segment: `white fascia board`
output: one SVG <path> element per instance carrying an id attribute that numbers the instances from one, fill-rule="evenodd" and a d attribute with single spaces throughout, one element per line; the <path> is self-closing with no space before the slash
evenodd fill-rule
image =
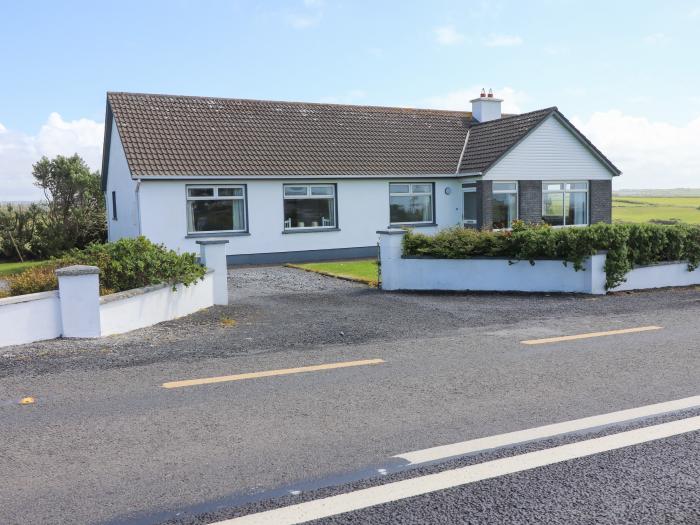
<path id="1" fill-rule="evenodd" d="M 413 179 L 460 178 L 466 176 L 462 173 L 446 173 L 444 174 L 398 174 L 376 175 L 265 175 L 227 175 L 205 176 L 192 176 L 178 175 L 170 176 L 166 175 L 162 176 L 147 176 L 131 177 L 135 180 L 151 181 L 158 180 L 268 180 L 286 180 L 290 179 L 299 180 L 316 180 L 339 179 L 357 179 L 361 180 L 370 179 L 390 180 L 397 179 Z M 465 174 L 467 176 L 481 174 L 479 173 Z"/>

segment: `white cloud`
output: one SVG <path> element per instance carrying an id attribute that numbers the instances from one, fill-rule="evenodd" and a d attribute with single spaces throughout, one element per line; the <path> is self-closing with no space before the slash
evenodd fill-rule
<path id="1" fill-rule="evenodd" d="M 442 45 L 453 45 L 458 44 L 464 41 L 464 35 L 458 32 L 453 26 L 449 25 L 450 26 L 443 26 L 435 28 L 434 32 L 437 42 Z"/>
<path id="2" fill-rule="evenodd" d="M 696 7 L 690 11 L 689 15 L 691 18 L 695 18 L 700 17 L 700 7 Z"/>
<path id="3" fill-rule="evenodd" d="M 523 43 L 523 39 L 520 36 L 514 35 L 491 34 L 483 42 L 486 47 L 507 47 L 518 46 Z"/>
<path id="4" fill-rule="evenodd" d="M 663 122 L 653 122 L 646 118 L 627 115 L 618 110 L 594 113 L 587 121 L 576 117 L 571 121 L 623 171 L 623 175 L 615 180 L 615 186 L 619 188 L 657 188 L 700 187 L 700 116 L 683 126 L 676 126 Z"/>
<path id="5" fill-rule="evenodd" d="M 35 200 L 42 196 L 41 192 L 33 186 L 32 165 L 44 155 L 49 156 L 79 154 L 93 170 L 100 169 L 104 125 L 89 119 L 66 121 L 57 113 L 51 113 L 36 135 L 29 135 L 9 130 L 0 123 L 0 167 L 0 201 Z"/>
<path id="6" fill-rule="evenodd" d="M 659 32 L 644 36 L 644 43 L 651 45 L 657 45 L 662 44 L 666 42 L 668 38 L 664 33 Z"/>
<path id="7" fill-rule="evenodd" d="M 482 87 L 478 86 L 474 86 L 462 90 L 458 90 L 426 98 L 419 105 L 424 107 L 428 107 L 434 109 L 443 109 L 469 111 L 471 110 L 470 100 L 478 97 L 481 91 Z M 502 110 L 505 113 L 522 113 L 522 104 L 528 100 L 528 96 L 523 92 L 510 87 L 504 87 L 502 88 L 493 90 L 496 97 L 503 99 Z"/>

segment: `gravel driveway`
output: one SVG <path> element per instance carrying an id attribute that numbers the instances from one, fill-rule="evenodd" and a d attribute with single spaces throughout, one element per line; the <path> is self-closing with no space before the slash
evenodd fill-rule
<path id="1" fill-rule="evenodd" d="M 186 317 L 127 333 L 99 339 L 59 339 L 0 349 L 0 377 L 23 371 L 40 374 L 56 370 L 125 367 L 171 360 L 193 361 L 203 357 L 223 357 L 265 352 L 278 352 L 314 348 L 329 344 L 355 344 L 374 341 L 409 341 L 428 335 L 443 335 L 472 326 L 491 326 L 495 329 L 525 323 L 536 327 L 538 319 L 581 317 L 596 319 L 612 314 L 631 314 L 681 308 L 700 302 L 700 290 L 693 288 L 593 297 L 567 295 L 403 293 L 385 292 L 359 284 L 286 267 L 233 267 L 229 272 L 230 305 L 210 308 Z"/>

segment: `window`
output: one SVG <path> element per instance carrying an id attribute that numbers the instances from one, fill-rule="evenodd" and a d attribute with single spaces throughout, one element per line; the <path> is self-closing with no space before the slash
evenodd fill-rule
<path id="1" fill-rule="evenodd" d="M 477 224 L 477 202 L 476 183 L 468 183 L 462 184 L 463 200 L 463 225 L 473 225 Z"/>
<path id="2" fill-rule="evenodd" d="M 188 233 L 235 232 L 246 232 L 245 186 L 198 186 L 187 186 Z"/>
<path id="3" fill-rule="evenodd" d="M 433 223 L 433 183 L 390 183 L 390 224 L 397 224 Z"/>
<path id="4" fill-rule="evenodd" d="M 112 199 L 112 220 L 117 220 L 117 208 L 116 195 L 116 191 L 112 191 L 111 195 Z"/>
<path id="5" fill-rule="evenodd" d="M 512 222 L 518 218 L 518 186 L 517 182 L 493 182 L 493 202 L 492 206 L 493 224 L 493 229 L 507 229 L 512 227 Z"/>
<path id="6" fill-rule="evenodd" d="M 543 182 L 543 221 L 553 226 L 588 225 L 588 182 Z"/>
<path id="7" fill-rule="evenodd" d="M 284 185 L 284 230 L 292 230 L 326 228 L 336 228 L 336 187 L 332 183 L 322 185 Z"/>

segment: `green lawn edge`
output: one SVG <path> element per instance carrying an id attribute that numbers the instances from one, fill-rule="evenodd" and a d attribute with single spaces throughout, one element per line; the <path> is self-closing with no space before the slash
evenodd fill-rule
<path id="1" fill-rule="evenodd" d="M 316 263 L 302 263 L 298 264 L 292 263 L 286 263 L 284 266 L 322 275 L 348 281 L 361 283 L 375 288 L 379 286 L 379 282 L 378 279 L 370 279 L 360 276 L 347 273 L 335 272 L 316 268 L 308 266 L 307 264 L 318 264 Z M 353 262 L 351 261 L 334 261 L 337 262 Z"/>

